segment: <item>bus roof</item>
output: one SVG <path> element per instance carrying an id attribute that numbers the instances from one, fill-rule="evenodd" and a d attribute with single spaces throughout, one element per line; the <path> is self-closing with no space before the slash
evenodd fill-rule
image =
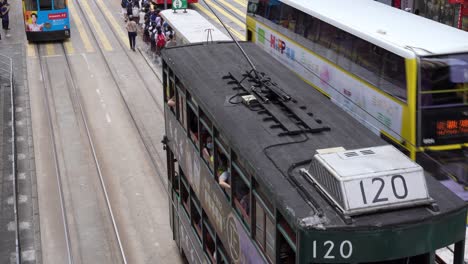
<path id="1" fill-rule="evenodd" d="M 227 139 L 232 149 L 244 163 L 250 164 L 248 170 L 271 193 L 266 193 L 281 211 L 287 210 L 295 223 L 305 228 L 309 225 L 301 220 L 310 219 L 314 211 L 299 190 L 298 186 L 292 183 L 291 178 L 297 180 L 323 212 L 328 222 L 322 224 L 327 228 L 346 226 L 339 213 L 308 181 L 292 168 L 297 164 L 312 159 L 317 150 L 333 147 L 343 147 L 348 150 L 388 144 L 373 133 L 319 92 L 304 82 L 292 72 L 255 44 L 241 41 L 241 45 L 259 71 L 291 96 L 295 112 L 305 112 L 310 118 L 306 122 L 310 127 L 326 126 L 331 130 L 312 134 L 292 136 L 280 136 L 278 128 L 273 125 L 268 117 L 261 112 L 252 110 L 239 102 L 239 92 L 226 76 L 230 73 L 239 80 L 244 78 L 243 74 L 251 68 L 234 43 L 221 42 L 219 43 L 178 46 L 163 50 L 163 60 L 172 70 L 219 132 Z M 397 225 L 405 222 L 426 219 L 430 219 L 433 215 L 426 207 L 404 208 L 405 213 L 390 211 L 355 217 L 355 226 Z M 426 177 L 430 195 L 437 202 L 441 214 L 451 212 L 464 207 L 464 202 L 430 176 Z M 252 87 L 249 78 L 245 78 L 244 87 Z"/>
<path id="2" fill-rule="evenodd" d="M 333 0 L 318 0 L 314 1 L 306 0 L 280 0 L 280 1 L 330 24 L 395 53 L 408 58 L 420 55 L 442 54 L 468 52 L 468 33 L 463 31 L 417 15 L 370 0 L 355 0 L 351 1 Z"/>
<path id="3" fill-rule="evenodd" d="M 212 39 L 208 39 L 211 41 L 230 41 L 231 39 L 225 34 L 217 28 L 205 18 L 196 11 L 194 10 L 188 9 L 184 12 L 180 10 L 176 13 L 169 9 L 160 12 L 163 19 L 169 23 L 174 30 L 178 33 L 178 38 L 183 37 L 187 43 L 207 42 L 207 29 L 211 29 Z"/>

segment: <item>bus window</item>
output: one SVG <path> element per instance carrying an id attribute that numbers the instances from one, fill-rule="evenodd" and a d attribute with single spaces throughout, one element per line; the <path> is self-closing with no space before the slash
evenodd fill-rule
<path id="1" fill-rule="evenodd" d="M 290 30 L 295 31 L 296 21 L 295 19 L 297 16 L 295 9 L 290 6 L 286 4 L 282 4 L 281 6 L 282 6 L 280 21 L 280 25 L 285 28 L 287 28 Z"/>
<path id="2" fill-rule="evenodd" d="M 41 0 L 39 1 L 40 7 L 39 11 L 40 10 L 52 10 L 52 0 Z"/>
<path id="3" fill-rule="evenodd" d="M 268 19 L 269 20 L 276 24 L 279 24 L 280 20 L 280 15 L 281 11 L 280 9 L 281 7 L 281 3 L 277 0 L 270 0 L 268 7 L 269 5 L 269 7 L 267 11 L 267 15 Z"/>
<path id="4" fill-rule="evenodd" d="M 66 4 L 66 0 L 54 0 L 54 9 L 65 9 L 67 7 Z"/>
<path id="5" fill-rule="evenodd" d="M 380 72 L 382 67 L 381 50 L 380 48 L 364 40 L 357 38 L 354 43 L 355 61 L 351 68 L 352 72 L 359 76 L 373 85 L 378 86 L 378 82 L 380 78 Z"/>
<path id="6" fill-rule="evenodd" d="M 393 53 L 383 49 L 383 66 L 381 78 L 379 87 L 386 92 L 393 96 L 406 101 L 407 95 L 406 90 L 406 86 L 405 59 Z"/>
<path id="7" fill-rule="evenodd" d="M 305 22 L 304 29 L 305 27 L 304 37 L 308 39 L 313 42 L 315 42 L 317 41 L 317 37 L 319 30 L 320 21 L 319 20 L 314 18 L 311 16 L 307 16 L 305 20 Z"/>
<path id="8" fill-rule="evenodd" d="M 247 176 L 241 171 L 239 167 L 233 164 L 232 169 L 232 189 L 234 204 L 236 209 L 241 216 L 245 224 L 250 228 L 250 212 L 251 204 L 250 193 L 250 189 Z"/>
<path id="9" fill-rule="evenodd" d="M 269 0 L 261 0 L 258 2 L 258 6 L 255 14 L 262 17 L 266 17 L 266 13 L 268 8 Z"/>
<path id="10" fill-rule="evenodd" d="M 306 25 L 306 23 L 308 16 L 307 14 L 301 11 L 297 11 L 297 19 L 295 28 L 294 32 L 299 35 L 305 37 Z"/>
<path id="11" fill-rule="evenodd" d="M 25 5 L 25 9 L 28 11 L 36 11 L 38 10 L 37 1 L 38 0 L 24 0 Z"/>
<path id="12" fill-rule="evenodd" d="M 338 53 L 339 53 L 338 57 L 337 64 L 343 68 L 348 71 L 351 71 L 351 63 L 353 63 L 354 59 L 353 49 L 353 45 L 356 39 L 356 37 L 346 32 L 345 31 L 340 40 L 340 41 Z"/>
<path id="13" fill-rule="evenodd" d="M 274 236 L 275 230 L 273 222 L 272 217 L 264 208 L 262 199 L 260 199 L 259 195 L 254 195 L 255 207 L 255 240 L 264 254 L 265 254 L 270 263 L 274 263 L 275 259 L 274 256 Z"/>

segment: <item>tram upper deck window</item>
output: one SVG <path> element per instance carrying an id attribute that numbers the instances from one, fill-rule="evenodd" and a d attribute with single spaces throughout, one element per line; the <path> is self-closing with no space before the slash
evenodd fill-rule
<path id="1" fill-rule="evenodd" d="M 25 9 L 28 11 L 37 11 L 38 9 L 37 0 L 26 0 L 24 1 L 25 5 Z"/>
<path id="2" fill-rule="evenodd" d="M 422 108 L 448 107 L 459 106 L 464 106 L 468 105 L 468 54 L 454 54 L 456 55 L 451 55 L 436 57 L 421 58 L 421 81 L 420 86 L 421 100 L 420 104 Z"/>
<path id="3" fill-rule="evenodd" d="M 54 9 L 65 9 L 67 6 L 67 0 L 54 0 Z"/>
<path id="4" fill-rule="evenodd" d="M 243 221 L 249 229 L 251 223 L 250 219 L 251 211 L 251 199 L 250 195 L 251 191 L 249 182 L 250 182 L 249 176 L 245 174 L 246 173 L 240 169 L 234 162 L 232 168 L 232 180 L 231 178 L 232 186 L 232 190 L 234 205 L 238 213 L 240 214 Z"/>
<path id="5" fill-rule="evenodd" d="M 40 10 L 52 10 L 52 0 L 39 0 Z"/>
<path id="6" fill-rule="evenodd" d="M 195 114 L 195 109 L 194 109 L 189 105 L 188 104 L 187 110 L 188 128 L 189 132 L 189 136 L 191 140 L 195 145 L 197 149 L 199 148 L 199 144 L 198 125 L 198 117 L 196 113 Z"/>

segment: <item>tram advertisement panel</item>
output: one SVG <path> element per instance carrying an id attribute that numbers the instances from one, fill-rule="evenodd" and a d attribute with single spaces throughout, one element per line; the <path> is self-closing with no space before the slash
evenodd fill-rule
<path id="1" fill-rule="evenodd" d="M 397 139 L 401 139 L 402 129 L 402 106 L 389 98 L 373 89 L 369 88 L 367 84 L 347 74 L 338 67 L 315 55 L 304 48 L 290 41 L 282 35 L 278 34 L 257 22 L 256 28 L 257 35 L 254 42 L 293 71 L 297 73 L 306 81 L 328 94 L 335 103 L 357 119 L 364 125 L 376 134 L 380 134 L 380 130 L 385 131 Z"/>
<path id="2" fill-rule="evenodd" d="M 234 263 L 266 263 L 257 250 L 242 224 L 234 214 L 231 206 L 215 180 L 210 174 L 208 167 L 201 159 L 198 153 L 192 143 L 187 137 L 182 127 L 170 110 L 166 109 L 165 113 L 166 131 L 166 135 L 168 139 L 168 145 L 174 153 L 192 188 L 201 202 L 203 209 L 206 213 L 209 219 Z"/>
<path id="3" fill-rule="evenodd" d="M 68 13 L 64 10 L 40 11 L 25 11 L 24 15 L 26 30 L 28 32 L 56 31 L 68 29 L 69 21 Z"/>

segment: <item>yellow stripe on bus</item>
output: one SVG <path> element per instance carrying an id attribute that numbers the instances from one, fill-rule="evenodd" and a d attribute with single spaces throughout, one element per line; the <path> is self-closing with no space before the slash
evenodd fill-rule
<path id="1" fill-rule="evenodd" d="M 246 27 L 245 22 L 240 21 L 239 19 L 231 15 L 224 10 L 220 7 L 219 6 L 214 4 L 211 0 L 204 0 L 205 2 L 222 14 L 227 18 L 231 20 L 231 21 L 235 23 L 242 28 L 244 28 Z"/>
<path id="2" fill-rule="evenodd" d="M 88 18 L 95 29 L 96 31 L 97 36 L 103 46 L 104 50 L 108 51 L 112 51 L 113 50 L 111 45 L 100 25 L 93 13 L 87 1 L 80 1 L 83 6 L 88 17 Z"/>
<path id="3" fill-rule="evenodd" d="M 229 3 L 223 0 L 217 0 L 217 2 L 221 3 L 225 6 L 232 10 L 233 12 L 237 13 L 237 14 L 245 19 L 246 15 L 247 14 L 243 12 L 238 9 Z"/>
<path id="4" fill-rule="evenodd" d="M 96 1 L 103 11 L 104 14 L 110 22 L 111 25 L 115 30 L 120 39 L 125 43 L 125 40 L 126 42 L 128 38 L 127 36 L 124 32 L 122 28 L 119 26 L 120 24 L 114 17 L 112 14 L 112 13 L 102 1 L 103 0 L 98 0 Z"/>
<path id="5" fill-rule="evenodd" d="M 82 40 L 83 41 L 86 52 L 94 52 L 94 49 L 86 32 L 84 29 L 83 23 L 78 15 L 74 6 L 73 1 L 68 1 L 69 5 L 70 13 Z"/>
<path id="6" fill-rule="evenodd" d="M 47 44 L 46 45 L 46 54 L 47 56 L 51 56 L 56 55 L 54 44 L 49 43 Z"/>
<path id="7" fill-rule="evenodd" d="M 35 45 L 30 43 L 27 43 L 27 56 L 30 57 L 36 57 L 36 54 Z"/>
<path id="8" fill-rule="evenodd" d="M 65 47 L 65 49 L 68 55 L 69 54 L 74 54 L 75 52 L 75 50 L 70 39 L 63 42 L 63 43 Z"/>
<path id="9" fill-rule="evenodd" d="M 234 0 L 235 2 L 244 7 L 247 7 L 247 1 L 245 0 Z"/>
<path id="10" fill-rule="evenodd" d="M 209 17 L 215 21 L 216 23 L 221 24 L 215 16 L 208 10 L 198 3 L 192 5 L 195 5 L 197 9 L 204 13 Z M 226 26 L 232 34 L 233 34 L 240 40 L 245 40 L 245 36 L 236 30 L 231 27 L 226 25 Z"/>

